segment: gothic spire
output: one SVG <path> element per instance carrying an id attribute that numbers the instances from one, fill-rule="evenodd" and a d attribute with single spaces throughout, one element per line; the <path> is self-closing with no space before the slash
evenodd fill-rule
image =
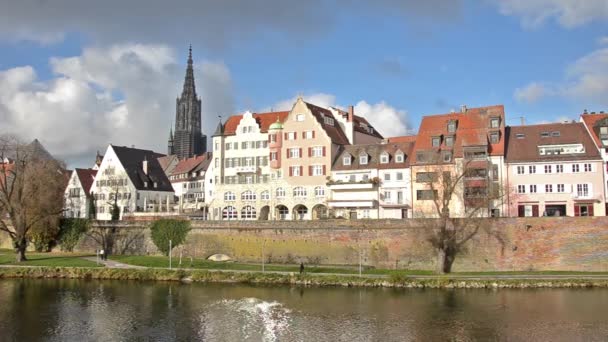
<path id="1" fill-rule="evenodd" d="M 191 96 L 196 99 L 197 98 L 196 93 L 193 68 L 192 50 L 192 46 L 190 44 L 187 64 L 187 68 L 183 88 L 182 94 L 182 98 Z"/>

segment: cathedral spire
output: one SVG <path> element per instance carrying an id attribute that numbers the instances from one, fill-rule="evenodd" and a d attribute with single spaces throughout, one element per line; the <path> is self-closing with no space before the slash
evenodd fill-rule
<path id="1" fill-rule="evenodd" d="M 182 96 L 183 98 L 191 96 L 196 99 L 197 98 L 196 93 L 194 77 L 193 65 L 192 52 L 192 47 L 190 44 L 189 51 L 186 73 L 183 87 Z"/>

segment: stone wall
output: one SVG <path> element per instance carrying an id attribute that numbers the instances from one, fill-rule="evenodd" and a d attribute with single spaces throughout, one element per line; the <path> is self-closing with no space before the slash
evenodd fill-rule
<path id="1" fill-rule="evenodd" d="M 386 268 L 435 269 L 435 252 L 427 241 L 428 230 L 420 220 L 321 220 L 310 221 L 192 221 L 193 227 L 181 252 L 186 257 L 204 258 L 217 253 L 227 254 L 239 261 L 260 262 L 263 254 L 266 262 L 279 263 L 283 262 L 296 263 L 302 261 L 308 264 L 342 264 L 359 265 L 359 252 L 364 265 Z M 514 218 L 486 219 L 487 225 L 467 244 L 463 253 L 457 257 L 453 271 L 488 271 L 563 270 L 594 271 L 608 271 L 608 217 L 546 217 L 542 218 Z M 157 250 L 149 238 L 149 222 L 143 221 L 119 222 L 121 237 L 117 245 L 120 252 L 142 254 L 157 254 Z M 94 250 L 95 245 L 86 239 L 79 246 L 79 250 Z"/>

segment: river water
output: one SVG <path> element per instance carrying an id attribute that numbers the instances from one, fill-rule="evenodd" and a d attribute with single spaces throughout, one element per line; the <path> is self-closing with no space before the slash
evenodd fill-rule
<path id="1" fill-rule="evenodd" d="M 608 289 L 441 290 L 265 287 L 217 284 L 212 285 L 167 283 L 70 280 L 1 280 L 0 285 L 0 341 L 350 341 L 608 341 Z"/>

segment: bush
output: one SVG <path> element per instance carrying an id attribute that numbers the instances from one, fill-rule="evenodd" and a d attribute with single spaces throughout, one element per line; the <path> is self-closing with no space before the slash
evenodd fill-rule
<path id="1" fill-rule="evenodd" d="M 65 218 L 61 220 L 59 235 L 58 239 L 60 244 L 60 250 L 68 252 L 72 252 L 74 248 L 79 241 L 83 234 L 88 230 L 89 226 L 89 219 L 71 218 Z"/>
<path id="2" fill-rule="evenodd" d="M 185 220 L 166 219 L 162 219 L 154 222 L 151 227 L 151 236 L 152 240 L 158 249 L 165 255 L 169 255 L 169 241 L 171 241 L 172 248 L 180 245 L 184 242 L 187 235 L 190 230 L 190 222 Z"/>

